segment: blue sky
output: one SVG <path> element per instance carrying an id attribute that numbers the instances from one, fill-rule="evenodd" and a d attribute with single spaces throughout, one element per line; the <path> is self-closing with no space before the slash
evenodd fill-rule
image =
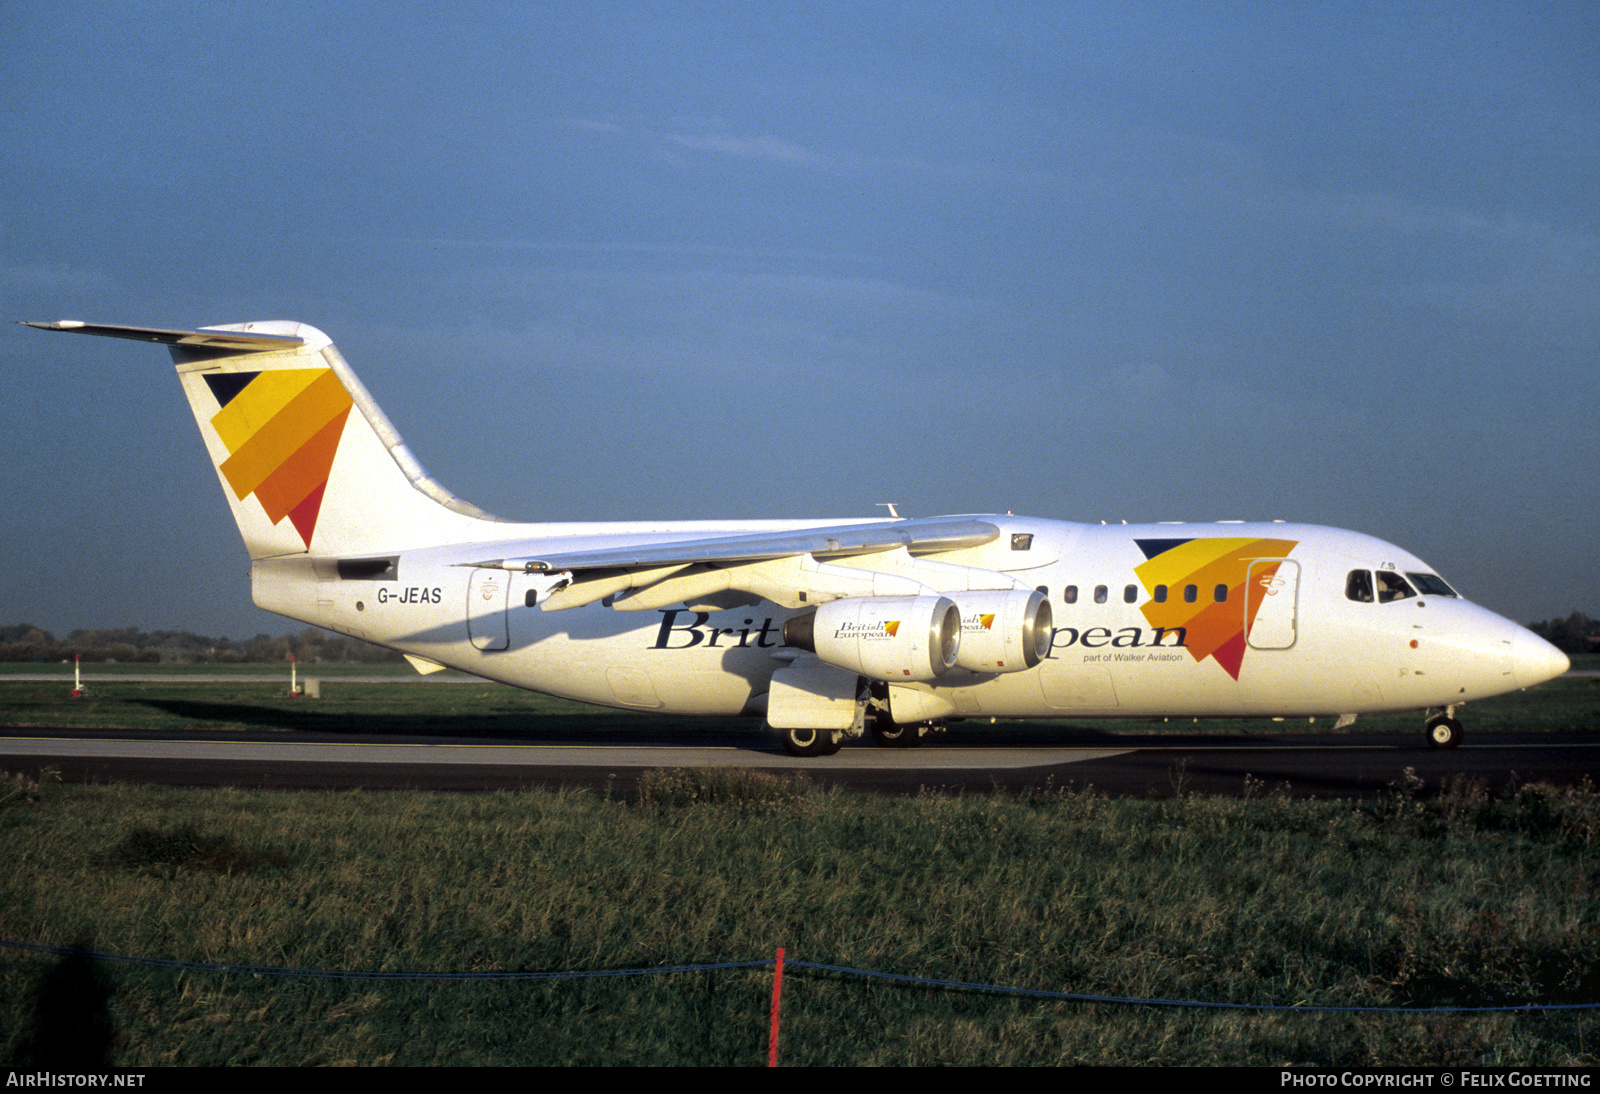
<path id="1" fill-rule="evenodd" d="M 327 330 L 432 473 L 457 494 L 509 518 L 866 517 L 892 499 L 909 515 L 1002 510 L 1079 520 L 1288 519 L 1356 528 L 1414 550 L 1474 599 L 1523 621 L 1600 608 L 1596 566 L 1600 312 L 1600 16 L 1591 4 L 822 4 L 781 7 L 727 4 L 72 4 L 11 0 L 1 56 L 0 283 L 7 319 L 77 318 L 164 327 L 291 317 Z M 0 333 L 0 423 L 14 467 L 0 484 L 0 622 L 179 628 L 236 636 L 292 626 L 250 606 L 244 555 L 163 349 L 41 333 L 7 323 Z"/>

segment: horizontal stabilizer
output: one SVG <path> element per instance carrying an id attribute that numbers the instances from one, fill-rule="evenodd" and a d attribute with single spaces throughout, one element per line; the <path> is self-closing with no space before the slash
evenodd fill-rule
<path id="1" fill-rule="evenodd" d="M 175 329 L 90 323 L 74 320 L 23 323 L 45 331 L 96 335 L 164 345 L 168 351 L 251 559 L 310 553 L 347 557 L 389 555 L 406 548 L 489 538 L 502 524 L 454 496 L 430 478 L 324 332 L 293 320 L 272 319 Z"/>
<path id="2" fill-rule="evenodd" d="M 241 352 L 270 352 L 288 350 L 305 344 L 305 340 L 299 336 L 215 329 L 180 330 L 86 323 L 78 320 L 62 320 L 54 323 L 22 321 L 22 324 L 42 330 L 78 333 L 174 345 L 218 348 Z"/>

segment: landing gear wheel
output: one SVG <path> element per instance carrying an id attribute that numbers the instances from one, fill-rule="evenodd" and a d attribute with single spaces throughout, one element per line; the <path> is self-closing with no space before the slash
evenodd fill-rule
<path id="1" fill-rule="evenodd" d="M 811 757 L 831 755 L 837 752 L 843 742 L 836 739 L 834 731 L 810 728 L 787 728 L 782 731 L 782 738 L 785 749 L 792 755 L 799 757 Z"/>
<path id="2" fill-rule="evenodd" d="M 888 748 L 905 748 L 914 747 L 921 743 L 927 732 L 925 725 L 919 724 L 897 724 L 887 717 L 881 716 L 874 719 L 871 730 L 873 738 L 878 746 Z"/>
<path id="3" fill-rule="evenodd" d="M 1464 732 L 1460 722 L 1452 717 L 1439 717 L 1431 720 L 1426 724 L 1425 731 L 1429 745 L 1435 749 L 1452 749 L 1458 746 L 1462 739 Z"/>

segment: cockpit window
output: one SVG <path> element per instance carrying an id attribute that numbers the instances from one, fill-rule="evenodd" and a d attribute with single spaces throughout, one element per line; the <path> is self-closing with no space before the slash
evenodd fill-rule
<path id="1" fill-rule="evenodd" d="M 1389 571 L 1376 571 L 1378 599 L 1380 603 L 1386 603 L 1415 596 L 1415 591 L 1400 574 Z"/>
<path id="2" fill-rule="evenodd" d="M 1347 577 L 1346 592 L 1347 598 L 1353 601 L 1365 603 L 1370 603 L 1374 601 L 1374 596 L 1370 570 L 1352 570 Z"/>
<path id="3" fill-rule="evenodd" d="M 1426 573 L 1408 572 L 1407 576 L 1411 579 L 1411 582 L 1421 594 L 1457 598 L 1458 594 L 1445 582 L 1435 574 Z"/>

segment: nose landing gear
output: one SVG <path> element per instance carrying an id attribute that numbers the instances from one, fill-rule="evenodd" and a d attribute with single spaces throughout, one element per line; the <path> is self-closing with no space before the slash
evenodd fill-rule
<path id="1" fill-rule="evenodd" d="M 1425 736 L 1428 743 L 1434 749 L 1453 749 L 1459 745 L 1464 735 L 1462 724 L 1454 717 L 1454 707 L 1450 706 L 1442 713 L 1428 718 L 1425 724 Z"/>

